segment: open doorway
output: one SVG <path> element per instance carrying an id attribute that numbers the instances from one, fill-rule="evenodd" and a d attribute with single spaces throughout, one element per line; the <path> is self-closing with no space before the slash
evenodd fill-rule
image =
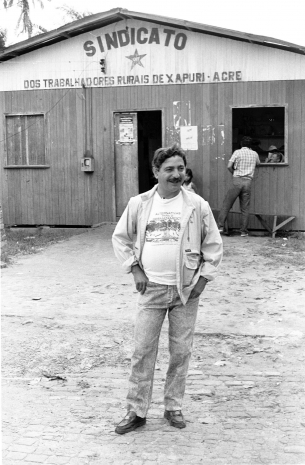
<path id="1" fill-rule="evenodd" d="M 159 109 L 155 111 L 137 111 L 138 131 L 138 169 L 139 189 L 139 193 L 145 192 L 153 187 L 156 181 L 152 173 L 151 164 L 153 156 L 155 151 L 162 146 L 162 113 Z"/>

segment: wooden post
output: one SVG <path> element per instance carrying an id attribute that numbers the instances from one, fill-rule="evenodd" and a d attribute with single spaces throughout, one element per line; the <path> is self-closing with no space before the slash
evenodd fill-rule
<path id="1" fill-rule="evenodd" d="M 275 238 L 276 230 L 277 229 L 276 226 L 277 221 L 277 217 L 275 214 L 273 221 L 272 236 L 272 238 Z"/>

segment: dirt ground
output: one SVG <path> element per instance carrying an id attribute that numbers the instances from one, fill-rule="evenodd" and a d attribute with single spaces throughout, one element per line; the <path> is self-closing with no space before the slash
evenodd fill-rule
<path id="1" fill-rule="evenodd" d="M 224 258 L 218 280 L 209 283 L 201 298 L 193 352 L 186 393 L 184 413 L 188 423 L 187 429 L 179 431 L 168 426 L 163 417 L 163 386 L 167 363 L 167 322 L 162 331 L 156 373 L 154 395 L 146 426 L 124 436 L 114 434 L 114 425 L 123 417 L 131 351 L 136 295 L 131 275 L 124 274 L 113 254 L 111 243 L 112 225 L 104 225 L 47 248 L 36 255 L 19 257 L 12 266 L 2 270 L 2 389 L 3 433 L 3 465 L 27 463 L 80 464 L 164 464 L 173 463 L 215 465 L 270 464 L 305 465 L 305 350 L 305 314 L 304 310 L 305 264 L 303 252 L 287 252 L 284 239 L 279 239 L 276 254 L 267 237 L 224 237 Z"/>

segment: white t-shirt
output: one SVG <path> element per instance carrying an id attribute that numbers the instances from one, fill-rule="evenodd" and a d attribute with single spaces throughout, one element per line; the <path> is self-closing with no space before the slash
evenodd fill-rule
<path id="1" fill-rule="evenodd" d="M 176 262 L 178 241 L 181 224 L 181 216 L 183 200 L 181 191 L 175 198 L 167 199 L 162 199 L 157 191 L 154 196 L 153 203 L 146 229 L 145 242 L 142 254 L 142 262 L 145 273 L 150 281 L 161 284 L 170 285 L 176 284 Z"/>

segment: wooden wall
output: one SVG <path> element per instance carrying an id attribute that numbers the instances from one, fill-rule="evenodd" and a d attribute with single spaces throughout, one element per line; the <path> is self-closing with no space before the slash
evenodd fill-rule
<path id="1" fill-rule="evenodd" d="M 231 154 L 232 140 L 232 105 L 245 105 L 288 104 L 288 148 L 289 166 L 260 167 L 256 172 L 251 208 L 262 213 L 281 213 L 298 217 L 291 227 L 296 230 L 305 230 L 304 198 L 305 194 L 305 81 L 275 81 L 271 82 L 242 82 L 236 83 L 133 87 L 43 90 L 0 93 L 0 107 L 5 113 L 24 112 L 47 112 L 47 161 L 49 169 L 2 169 L 2 198 L 4 224 L 90 225 L 101 222 L 115 220 L 115 185 L 112 111 L 129 111 L 159 109 L 164 110 L 163 133 L 163 144 L 168 145 L 180 137 L 174 125 L 174 102 L 180 101 L 185 109 L 190 108 L 190 112 L 183 110 L 188 124 L 198 126 L 198 151 L 188 151 L 188 161 L 195 174 L 194 180 L 204 198 L 208 200 L 212 208 L 220 208 L 226 191 L 232 179 L 226 167 Z M 90 150 L 95 158 L 95 170 L 93 174 L 81 172 L 80 161 L 86 150 Z M 3 140 L 0 145 L 2 167 L 5 157 Z M 1 140 L 5 133 L 2 119 L 0 123 Z M 250 227 L 260 228 L 254 220 Z"/>

